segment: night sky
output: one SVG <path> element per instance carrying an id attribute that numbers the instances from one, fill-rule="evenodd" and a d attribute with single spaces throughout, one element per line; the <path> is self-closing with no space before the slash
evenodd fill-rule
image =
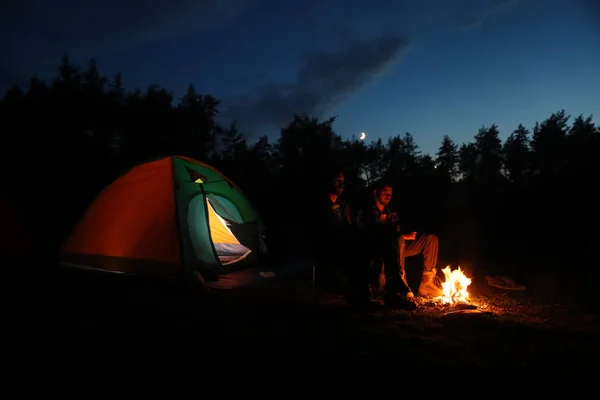
<path id="1" fill-rule="evenodd" d="M 367 141 L 411 132 L 423 153 L 435 153 L 445 133 L 459 143 L 470 141 L 482 125 L 498 124 L 503 139 L 521 123 L 530 127 L 562 108 L 569 114 L 600 117 L 600 5 L 598 0 L 351 0 L 269 0 L 128 0 L 9 0 L 0 6 L 0 88 L 3 92 L 10 83 L 26 84 L 33 73 L 46 80 L 55 76 L 60 56 L 67 51 L 75 63 L 84 66 L 89 58 L 96 58 L 101 72 L 106 75 L 122 72 L 125 83 L 129 88 L 160 84 L 180 96 L 192 81 L 200 92 L 212 94 L 221 101 L 222 121 L 237 119 L 241 130 L 251 138 L 266 134 L 273 138 L 295 113 L 306 113 L 324 118 L 337 115 L 335 130 L 345 138 L 367 131 Z"/>

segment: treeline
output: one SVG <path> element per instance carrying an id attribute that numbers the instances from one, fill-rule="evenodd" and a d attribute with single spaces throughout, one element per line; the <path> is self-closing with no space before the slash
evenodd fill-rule
<path id="1" fill-rule="evenodd" d="M 56 78 L 49 83 L 34 77 L 27 88 L 11 87 L 0 101 L 0 135 L 2 154 L 3 191 L 16 198 L 40 237 L 53 249 L 101 189 L 131 165 L 167 154 L 186 155 L 210 163 L 238 183 L 251 199 L 278 236 L 288 238 L 280 247 L 301 254 L 302 243 L 310 231 L 305 222 L 309 208 L 307 204 L 321 186 L 325 169 L 334 163 L 346 166 L 349 199 L 357 203 L 368 194 L 368 185 L 382 177 L 395 181 L 395 201 L 407 224 L 418 230 L 436 231 L 445 241 L 445 257 L 458 258 L 507 260 L 541 255 L 555 261 L 590 254 L 597 237 L 598 214 L 594 191 L 600 163 L 600 132 L 590 116 L 571 117 L 559 110 L 529 129 L 521 124 L 503 141 L 496 125 L 482 127 L 469 143 L 457 143 L 445 135 L 435 155 L 422 154 L 410 133 L 368 143 L 355 139 L 343 139 L 332 127 L 334 119 L 321 121 L 308 115 L 290 115 L 290 122 L 274 142 L 263 136 L 251 145 L 234 124 L 227 126 L 218 125 L 219 101 L 210 95 L 202 94 L 191 84 L 183 97 L 177 98 L 167 89 L 153 85 L 145 89 L 127 90 L 120 75 L 109 78 L 102 75 L 93 59 L 85 69 L 73 65 L 66 54 L 62 59 Z"/>

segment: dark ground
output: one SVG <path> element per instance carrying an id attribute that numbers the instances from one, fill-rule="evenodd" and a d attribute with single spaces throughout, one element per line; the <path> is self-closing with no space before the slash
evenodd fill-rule
<path id="1" fill-rule="evenodd" d="M 573 296 L 550 274 L 542 274 L 527 280 L 527 291 L 513 292 L 488 287 L 482 274 L 466 267 L 466 273 L 475 279 L 470 287 L 472 303 L 485 313 L 444 315 L 453 307 L 423 304 L 414 312 L 388 310 L 362 311 L 349 309 L 340 296 L 324 293 L 316 306 L 313 301 L 309 275 L 269 280 L 244 289 L 200 295 L 170 286 L 131 280 L 120 281 L 120 276 L 97 278 L 83 274 L 59 274 L 5 293 L 2 358 L 16 379 L 44 378 L 43 390 L 71 390 L 98 384 L 97 378 L 102 376 L 102 385 L 135 385 L 153 377 L 181 380 L 183 376 L 204 377 L 212 372 L 227 379 L 229 372 L 218 372 L 233 368 L 241 374 L 258 373 L 267 382 L 273 374 L 298 370 L 300 383 L 323 369 L 328 373 L 344 368 L 359 375 L 382 369 L 393 374 L 419 375 L 424 371 L 439 377 L 463 374 L 463 379 L 485 379 L 489 385 L 500 385 L 514 378 L 545 385 L 567 380 L 585 380 L 596 374 L 600 352 L 600 314 L 594 302 Z M 351 365 L 358 365 L 360 369 L 351 371 Z M 63 386 L 66 376 L 71 384 Z"/>

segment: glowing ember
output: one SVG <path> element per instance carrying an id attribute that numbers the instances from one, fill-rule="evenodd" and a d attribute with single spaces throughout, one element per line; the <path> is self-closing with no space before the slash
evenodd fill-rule
<path id="1" fill-rule="evenodd" d="M 442 270 L 445 276 L 445 280 L 442 284 L 443 292 L 444 294 L 435 299 L 442 301 L 443 305 L 444 304 L 469 303 L 469 295 L 467 287 L 471 284 L 472 280 L 466 276 L 459 266 L 456 270 L 451 270 L 450 266 L 448 266 Z"/>

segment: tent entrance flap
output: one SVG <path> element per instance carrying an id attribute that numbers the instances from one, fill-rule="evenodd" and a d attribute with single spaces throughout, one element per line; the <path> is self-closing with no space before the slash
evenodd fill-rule
<path id="1" fill-rule="evenodd" d="M 251 252 L 251 250 L 241 244 L 229 228 L 228 224 L 214 209 L 208 198 L 206 200 L 207 204 L 209 224 L 212 240 L 216 251 L 220 261 L 223 265 L 231 264 L 245 259 Z"/>

